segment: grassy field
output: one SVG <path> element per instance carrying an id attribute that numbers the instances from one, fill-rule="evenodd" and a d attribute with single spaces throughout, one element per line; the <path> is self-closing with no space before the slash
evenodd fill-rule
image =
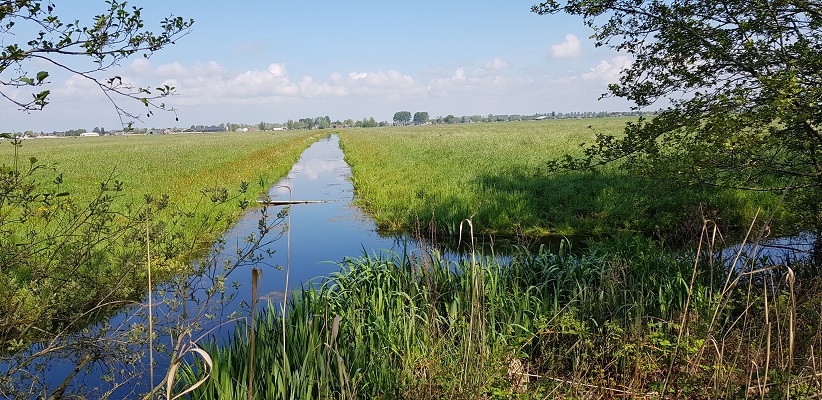
<path id="1" fill-rule="evenodd" d="M 622 231 L 661 233 L 666 237 L 687 240 L 697 235 L 704 215 L 719 220 L 727 230 L 745 225 L 759 206 L 767 209 L 775 204 L 776 198 L 771 195 L 679 187 L 647 177 L 626 175 L 614 165 L 596 173 L 548 173 L 546 163 L 569 154 L 581 154 L 580 143 L 592 141 L 596 134 L 619 134 L 628 119 L 609 118 L 584 120 L 561 120 L 362 129 L 341 130 L 341 142 L 352 170 L 359 203 L 374 216 L 380 229 L 388 231 L 416 230 L 434 220 L 440 233 L 455 234 L 461 220 L 473 216 L 474 225 L 479 231 L 516 235 L 592 235 Z"/>
<path id="2" fill-rule="evenodd" d="M 0 289 L 0 343 L 3 351 L 24 348 L 29 340 L 47 338 L 54 332 L 70 332 L 127 300 L 138 298 L 146 292 L 148 264 L 157 278 L 173 276 L 194 257 L 210 247 L 241 214 L 244 206 L 254 207 L 254 200 L 288 172 L 303 150 L 324 133 L 304 132 L 110 137 L 27 140 L 18 148 L 5 141 L 0 143 Z"/>
<path id="3" fill-rule="evenodd" d="M 144 135 L 25 140 L 18 153 L 25 164 L 33 156 L 41 163 L 51 166 L 64 175 L 62 189 L 81 201 L 87 201 L 95 196 L 100 183 L 112 178 L 124 182 L 124 202 L 141 202 L 144 194 L 158 195 L 167 194 L 178 202 L 196 201 L 202 189 L 216 187 L 237 188 L 243 180 L 250 183 L 255 196 L 263 193 L 277 180 L 287 173 L 302 151 L 319 137 L 320 133 L 305 131 L 286 132 L 224 133 L 171 135 Z M 0 164 L 11 165 L 14 155 L 14 147 L 0 141 Z"/>

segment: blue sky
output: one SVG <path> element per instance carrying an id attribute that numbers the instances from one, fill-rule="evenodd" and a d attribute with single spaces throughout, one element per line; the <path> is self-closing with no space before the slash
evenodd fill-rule
<path id="1" fill-rule="evenodd" d="M 620 99 L 597 100 L 631 59 L 608 48 L 595 48 L 589 38 L 591 32 L 579 18 L 565 15 L 541 16 L 529 12 L 534 0 L 478 1 L 422 1 L 410 2 L 378 1 L 203 1 L 193 2 L 148 0 L 129 3 L 142 7 L 149 28 L 156 30 L 156 22 L 171 14 L 196 20 L 192 33 L 148 59 L 135 57 L 99 77 L 117 75 L 141 85 L 169 84 L 177 88 L 177 95 L 164 102 L 178 109 L 179 122 L 162 112 L 135 124 L 148 127 L 186 126 L 201 124 L 274 122 L 328 115 L 334 120 L 371 118 L 390 121 L 395 111 L 427 111 L 432 117 L 448 115 L 527 114 L 548 112 L 628 110 L 630 104 Z M 99 125 L 111 130 L 120 125 L 115 109 L 98 90 L 78 77 L 50 70 L 51 103 L 44 110 L 25 115 L 8 102 L 0 107 L 0 131 L 90 129 Z M 55 1 L 58 15 L 75 17 L 87 21 L 106 6 L 102 0 Z M 121 98 L 120 104 L 139 112 L 140 105 Z M 10 96 L 31 96 L 3 88 Z"/>

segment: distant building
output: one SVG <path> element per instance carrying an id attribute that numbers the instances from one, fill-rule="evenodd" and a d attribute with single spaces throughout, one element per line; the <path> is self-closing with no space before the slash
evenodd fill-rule
<path id="1" fill-rule="evenodd" d="M 95 132 L 84 132 L 79 134 L 80 137 L 95 137 L 100 136 L 100 134 Z"/>

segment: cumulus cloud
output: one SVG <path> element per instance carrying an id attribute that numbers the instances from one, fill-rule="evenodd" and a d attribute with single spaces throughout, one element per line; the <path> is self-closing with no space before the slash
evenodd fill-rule
<path id="1" fill-rule="evenodd" d="M 581 41 L 573 34 L 566 34 L 564 42 L 550 46 L 550 54 L 552 58 L 565 59 L 578 57 L 581 53 Z"/>
<path id="2" fill-rule="evenodd" d="M 163 65 L 157 67 L 156 71 L 159 75 L 169 77 L 173 77 L 177 78 L 188 75 L 189 71 L 183 67 L 180 63 L 176 62 L 171 64 Z"/>
<path id="3" fill-rule="evenodd" d="M 309 76 L 292 79 L 284 63 L 270 63 L 266 69 L 239 71 L 232 71 L 213 61 L 193 65 L 188 67 L 176 62 L 164 65 L 154 66 L 147 60 L 140 59 L 133 62 L 121 72 L 124 80 L 138 87 L 144 82 L 153 84 L 159 80 L 177 89 L 177 96 L 173 97 L 176 105 L 217 104 L 276 104 L 301 98 L 331 98 L 360 95 L 392 97 L 425 93 L 425 87 L 417 83 L 411 76 L 395 70 L 379 71 L 355 71 L 344 74 L 335 71 L 325 79 Z M 66 91 L 77 92 L 75 86 L 78 82 L 71 81 L 66 83 Z"/>
<path id="4" fill-rule="evenodd" d="M 494 59 L 490 61 L 485 64 L 485 69 L 488 70 L 500 70 L 504 69 L 508 67 L 508 62 L 499 58 L 494 58 Z"/>
<path id="5" fill-rule="evenodd" d="M 602 60 L 588 71 L 582 74 L 582 78 L 589 81 L 594 80 L 603 81 L 607 83 L 617 83 L 622 70 L 631 67 L 632 61 L 629 57 L 620 55 L 612 58 L 610 61 Z"/>
<path id="6" fill-rule="evenodd" d="M 446 96 L 459 93 L 478 93 L 496 89 L 506 85 L 511 82 L 509 78 L 487 69 L 476 69 L 468 73 L 464 67 L 460 67 L 455 69 L 452 75 L 448 77 L 432 79 L 426 88 L 429 94 L 437 96 Z"/>

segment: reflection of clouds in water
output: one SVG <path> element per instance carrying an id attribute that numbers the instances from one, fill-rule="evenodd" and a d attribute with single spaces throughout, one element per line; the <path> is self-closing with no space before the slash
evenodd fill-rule
<path id="1" fill-rule="evenodd" d="M 292 171 L 295 173 L 301 173 L 306 176 L 310 180 L 317 180 L 321 174 L 326 173 L 333 172 L 339 169 L 347 167 L 345 161 L 340 159 L 336 160 L 329 160 L 313 159 L 305 162 L 301 162 L 295 165 Z"/>

